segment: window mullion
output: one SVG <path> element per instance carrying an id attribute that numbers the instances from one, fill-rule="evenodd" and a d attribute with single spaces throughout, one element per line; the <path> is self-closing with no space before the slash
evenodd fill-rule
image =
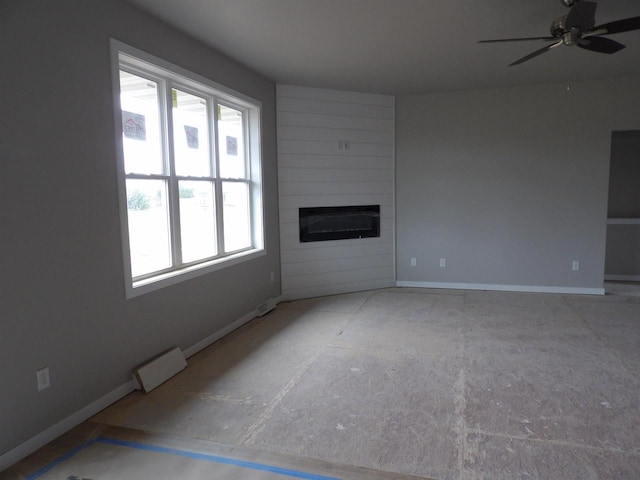
<path id="1" fill-rule="evenodd" d="M 224 248 L 224 229 L 223 206 L 222 182 L 220 176 L 220 166 L 219 162 L 220 156 L 219 147 L 218 117 L 219 105 L 217 99 L 213 98 L 212 107 L 213 105 L 212 120 L 212 143 L 212 155 L 214 183 L 216 223 L 217 231 L 216 239 L 218 255 L 223 255 L 225 251 Z"/>
<path id="2" fill-rule="evenodd" d="M 168 186 L 170 233 L 173 264 L 175 267 L 182 266 L 182 256 L 180 228 L 179 195 L 179 187 L 175 172 L 175 151 L 173 125 L 173 103 L 172 86 L 170 82 L 164 82 L 165 88 L 165 93 L 163 97 L 165 126 L 167 133 L 165 137 L 166 145 L 166 151 L 165 166 L 168 177 Z"/>
<path id="3" fill-rule="evenodd" d="M 249 113 L 246 109 L 242 109 L 243 113 L 243 123 L 242 127 L 243 133 L 244 156 L 245 172 L 245 178 L 250 180 L 251 176 L 251 167 L 249 159 L 250 155 L 251 147 L 249 125 Z"/>
<path id="4" fill-rule="evenodd" d="M 252 248 L 257 243 L 254 234 L 254 226 L 255 220 L 254 211 L 255 209 L 253 204 L 254 194 L 253 190 L 254 186 L 252 179 L 253 178 L 250 159 L 252 147 L 251 138 L 251 131 L 249 127 L 250 114 L 247 109 L 243 109 L 243 140 L 244 144 L 245 178 L 247 182 L 247 186 L 249 211 L 249 224 L 251 240 L 251 244 Z"/>

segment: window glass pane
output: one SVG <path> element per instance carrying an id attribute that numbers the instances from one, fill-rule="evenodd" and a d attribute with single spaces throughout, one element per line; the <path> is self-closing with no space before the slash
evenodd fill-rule
<path id="1" fill-rule="evenodd" d="M 167 204 L 167 189 L 165 180 L 140 180 L 126 179 L 128 221 L 132 274 L 135 277 L 170 267 L 171 263 L 169 225 L 169 218 Z"/>
<path id="2" fill-rule="evenodd" d="M 246 178 L 246 170 L 244 144 L 244 127 L 243 114 L 241 111 L 222 105 L 218 105 L 218 118 L 217 122 L 218 130 L 218 149 L 220 160 L 220 177 L 225 178 Z"/>
<path id="3" fill-rule="evenodd" d="M 158 86 L 155 82 L 120 70 L 120 81 L 124 156 L 126 173 L 164 174 L 164 164 L 162 150 Z"/>
<path id="4" fill-rule="evenodd" d="M 181 237 L 183 262 L 190 262 L 214 256 L 217 252 L 215 221 L 214 188 L 212 182 L 204 181 L 179 181 Z"/>
<path id="5" fill-rule="evenodd" d="M 224 228 L 224 236 L 225 252 L 230 252 L 246 248 L 251 246 L 250 224 L 248 184 L 239 182 L 223 182 L 223 206 Z"/>
<path id="6" fill-rule="evenodd" d="M 173 112 L 173 129 L 176 173 L 181 176 L 211 176 L 209 137 L 206 100 L 173 88 L 172 92 Z"/>

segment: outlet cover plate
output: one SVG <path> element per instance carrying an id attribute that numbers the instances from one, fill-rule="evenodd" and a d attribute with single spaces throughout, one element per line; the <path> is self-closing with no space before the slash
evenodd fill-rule
<path id="1" fill-rule="evenodd" d="M 44 390 L 50 387 L 51 385 L 49 368 L 47 367 L 41 369 L 36 372 L 37 384 L 38 391 Z"/>

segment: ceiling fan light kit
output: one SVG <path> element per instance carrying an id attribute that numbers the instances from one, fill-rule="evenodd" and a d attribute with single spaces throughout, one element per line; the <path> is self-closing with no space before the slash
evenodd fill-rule
<path id="1" fill-rule="evenodd" d="M 597 9 L 597 2 L 578 0 L 561 0 L 562 4 L 570 9 L 569 13 L 558 18 L 553 21 L 550 28 L 551 36 L 514 38 L 487 40 L 482 40 L 478 43 L 497 43 L 501 42 L 536 41 L 553 42 L 513 62 L 509 66 L 518 65 L 561 45 L 576 46 L 585 50 L 606 54 L 613 54 L 625 48 L 623 44 L 602 36 L 631 31 L 640 30 L 640 16 L 615 21 L 596 26 L 595 14 Z"/>

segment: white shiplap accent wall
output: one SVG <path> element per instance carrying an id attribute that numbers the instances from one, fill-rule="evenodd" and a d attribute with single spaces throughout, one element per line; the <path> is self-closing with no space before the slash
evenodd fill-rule
<path id="1" fill-rule="evenodd" d="M 395 286 L 394 243 L 395 236 L 394 173 L 395 103 L 394 97 L 388 96 L 279 85 L 277 90 L 278 163 L 282 276 L 283 299 L 293 299 Z M 355 239 L 307 243 L 299 243 L 298 208 L 306 207 L 379 204 L 381 209 L 381 236 L 377 238 Z M 348 141 L 348 149 L 340 148 L 340 142 Z"/>

